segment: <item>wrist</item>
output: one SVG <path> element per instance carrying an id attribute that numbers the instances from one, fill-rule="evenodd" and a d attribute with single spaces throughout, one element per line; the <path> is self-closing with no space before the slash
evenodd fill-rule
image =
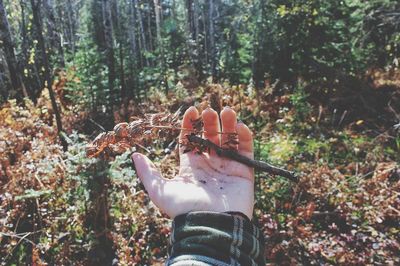
<path id="1" fill-rule="evenodd" d="M 215 265 L 230 265 L 234 264 L 247 265 L 264 265 L 264 240 L 260 231 L 250 220 L 246 215 L 236 212 L 223 213 L 206 211 L 198 211 L 180 215 L 173 220 L 169 251 L 170 256 L 167 265 L 181 264 L 184 263 L 189 264 L 194 261 L 198 261 Z"/>

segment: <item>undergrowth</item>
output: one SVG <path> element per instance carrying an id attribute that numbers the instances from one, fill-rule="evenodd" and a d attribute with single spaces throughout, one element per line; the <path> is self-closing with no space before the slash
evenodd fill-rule
<path id="1" fill-rule="evenodd" d="M 134 116 L 138 110 L 144 112 L 176 111 L 180 107 L 185 108 L 193 104 L 201 110 L 207 107 L 211 95 L 221 101 L 212 107 L 228 105 L 237 111 L 238 115 L 254 132 L 256 157 L 302 173 L 299 184 L 293 184 L 282 178 L 257 174 L 255 220 L 262 228 L 267 240 L 266 256 L 267 262 L 279 264 L 399 264 L 400 173 L 398 164 L 400 160 L 400 136 L 393 128 L 386 128 L 377 134 L 370 130 L 366 121 L 358 119 L 341 124 L 332 123 L 333 116 L 331 110 L 311 104 L 301 86 L 290 95 L 274 96 L 268 88 L 262 92 L 242 86 L 210 84 L 189 92 L 180 86 L 176 95 L 173 90 L 166 96 L 154 90 L 146 102 L 139 106 L 130 101 L 129 106 L 114 112 L 115 123 L 123 122 L 127 112 Z M 161 263 L 165 260 L 170 221 L 152 204 L 137 179 L 129 158 L 132 149 L 117 157 L 110 163 L 86 157 L 85 146 L 91 140 L 82 127 L 91 114 L 79 109 L 63 107 L 63 117 L 69 143 L 69 151 L 63 152 L 59 143 L 47 95 L 43 95 L 36 106 L 27 100 L 22 107 L 11 101 L 5 104 L 0 111 L 0 205 L 0 265 L 38 264 L 59 265 L 83 265 L 105 259 L 123 265 L 145 265 Z M 167 177 L 176 175 L 178 158 L 173 140 L 153 139 L 140 151 L 148 154 Z"/>

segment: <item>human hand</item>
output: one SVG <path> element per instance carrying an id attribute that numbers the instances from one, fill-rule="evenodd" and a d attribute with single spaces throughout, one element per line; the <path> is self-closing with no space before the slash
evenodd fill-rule
<path id="1" fill-rule="evenodd" d="M 252 218 L 254 199 L 254 176 L 253 169 L 230 159 L 220 157 L 214 152 L 199 154 L 192 152 L 183 153 L 184 148 L 180 147 L 180 168 L 179 173 L 174 179 L 165 179 L 148 158 L 140 153 L 134 153 L 132 156 L 138 176 L 144 185 L 152 201 L 165 213 L 172 218 L 178 215 L 194 211 L 237 212 L 243 213 L 250 219 Z M 232 109 L 225 107 L 220 114 L 222 124 L 221 127 L 217 112 L 210 108 L 204 110 L 201 115 L 204 123 L 204 132 L 203 137 L 219 145 L 227 141 L 228 133 L 237 133 L 239 142 L 236 146 L 238 153 L 253 159 L 253 142 L 252 133 L 244 123 L 237 123 L 236 113 Z M 193 128 L 191 122 L 199 118 L 199 114 L 196 108 L 192 106 L 185 112 L 181 127 L 188 130 L 181 130 L 180 141 L 187 137 Z"/>

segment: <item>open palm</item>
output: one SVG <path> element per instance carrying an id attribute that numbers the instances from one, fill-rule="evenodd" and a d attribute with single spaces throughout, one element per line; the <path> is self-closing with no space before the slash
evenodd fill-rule
<path id="1" fill-rule="evenodd" d="M 232 160 L 220 157 L 213 152 L 200 154 L 192 152 L 183 153 L 183 148 L 180 148 L 180 172 L 174 179 L 164 179 L 151 161 L 145 156 L 137 152 L 132 156 L 139 177 L 142 181 L 152 201 L 164 212 L 172 218 L 178 215 L 193 211 L 241 212 L 251 219 L 253 210 L 254 192 L 254 178 L 253 169 Z M 231 108 L 225 108 L 221 113 L 221 124 L 217 112 L 209 108 L 201 113 L 204 124 L 204 137 L 219 145 L 226 143 L 229 133 L 238 133 L 239 144 L 235 148 L 242 154 L 250 158 L 253 157 L 252 135 L 247 126 L 242 123 L 237 123 L 236 113 Z M 185 113 L 182 123 L 182 128 L 189 129 L 181 132 L 180 137 L 183 140 L 192 128 L 192 122 L 200 117 L 196 107 L 191 107 Z"/>

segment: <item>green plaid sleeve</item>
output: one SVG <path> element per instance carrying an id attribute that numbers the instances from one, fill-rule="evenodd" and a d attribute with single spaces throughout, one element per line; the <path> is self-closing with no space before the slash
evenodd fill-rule
<path id="1" fill-rule="evenodd" d="M 261 265 L 265 265 L 264 254 L 264 241 L 263 236 L 258 228 L 244 215 L 240 213 L 220 213 L 214 212 L 198 211 L 177 216 L 172 223 L 172 232 L 168 252 L 170 256 L 166 264 L 175 266 L 184 265 Z"/>

